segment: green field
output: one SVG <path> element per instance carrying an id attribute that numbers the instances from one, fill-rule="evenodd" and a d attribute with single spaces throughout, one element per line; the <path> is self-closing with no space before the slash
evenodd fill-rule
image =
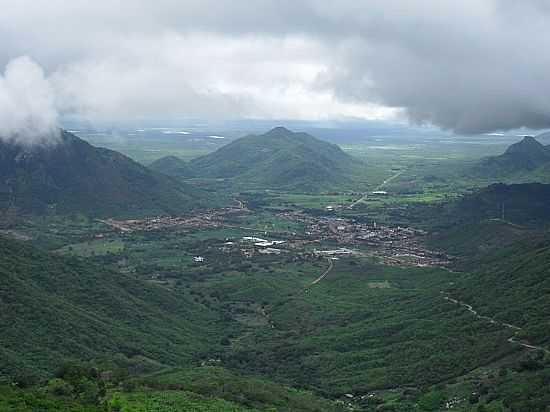
<path id="1" fill-rule="evenodd" d="M 116 254 L 122 252 L 124 249 L 124 242 L 119 239 L 113 239 L 107 240 L 97 239 L 95 240 L 67 245 L 58 250 L 59 253 L 67 255 L 71 255 L 84 257 L 97 256 L 111 254 Z"/>

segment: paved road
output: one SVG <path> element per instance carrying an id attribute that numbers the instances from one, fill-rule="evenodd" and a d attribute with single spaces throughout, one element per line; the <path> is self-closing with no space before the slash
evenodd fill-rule
<path id="1" fill-rule="evenodd" d="M 476 317 L 483 320 L 487 321 L 492 324 L 495 324 L 503 326 L 509 329 L 513 329 L 517 332 L 522 330 L 522 328 L 518 326 L 508 323 L 498 321 L 491 317 L 481 315 L 470 305 L 455 299 L 451 298 L 448 296 L 444 296 L 444 299 L 455 304 L 457 304 L 465 308 Z M 546 354 L 550 354 L 549 350 L 545 348 L 540 346 L 532 345 L 528 343 L 520 341 L 514 336 L 511 337 L 506 340 L 510 343 L 519 345 L 528 349 L 539 350 L 545 352 Z"/>
<path id="2" fill-rule="evenodd" d="M 372 191 L 377 191 L 381 189 L 388 183 L 396 178 L 401 175 L 404 171 L 400 171 L 385 180 Z M 365 195 L 353 203 L 349 206 L 348 205 L 348 209 L 352 209 L 353 207 L 367 199 L 368 195 L 369 194 L 365 194 Z"/>

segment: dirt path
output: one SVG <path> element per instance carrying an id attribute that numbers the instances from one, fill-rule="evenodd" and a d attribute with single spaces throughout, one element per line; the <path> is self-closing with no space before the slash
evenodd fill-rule
<path id="1" fill-rule="evenodd" d="M 465 308 L 478 319 L 484 320 L 490 323 L 506 327 L 506 328 L 514 330 L 516 333 L 522 330 L 522 328 L 518 326 L 508 323 L 498 321 L 491 317 L 487 316 L 480 315 L 471 305 L 449 297 L 450 296 L 444 296 L 445 300 L 461 306 Z M 550 350 L 540 346 L 532 345 L 527 342 L 523 342 L 517 339 L 515 335 L 507 339 L 508 343 L 516 344 L 528 349 L 544 351 L 546 354 L 550 354 Z"/>
<path id="2" fill-rule="evenodd" d="M 329 259 L 329 265 L 327 269 L 316 279 L 308 286 L 310 287 L 318 283 L 329 274 L 333 267 L 334 266 L 333 261 L 332 259 Z"/>

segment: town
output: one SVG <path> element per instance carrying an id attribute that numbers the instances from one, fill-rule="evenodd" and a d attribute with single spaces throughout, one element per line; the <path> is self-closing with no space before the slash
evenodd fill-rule
<path id="1" fill-rule="evenodd" d="M 302 258 L 325 257 L 335 259 L 353 256 L 358 257 L 372 257 L 387 265 L 404 266 L 446 266 L 452 258 L 442 252 L 429 250 L 425 245 L 426 232 L 413 228 L 378 224 L 374 221 L 366 223 L 331 215 L 315 216 L 299 211 L 287 211 L 276 213 L 275 217 L 303 227 L 303 231 L 265 230 L 251 226 L 237 223 L 240 217 L 252 213 L 241 201 L 237 207 L 210 209 L 187 216 L 159 216 L 145 219 L 121 220 L 109 219 L 101 221 L 116 230 L 125 233 L 140 231 L 157 231 L 177 229 L 203 229 L 230 228 L 250 232 L 251 236 L 243 236 L 239 239 L 228 238 L 219 250 L 224 253 L 239 253 L 246 258 L 262 255 L 279 255 L 283 253 L 291 253 Z M 201 256 L 197 256 L 194 262 L 203 263 Z"/>

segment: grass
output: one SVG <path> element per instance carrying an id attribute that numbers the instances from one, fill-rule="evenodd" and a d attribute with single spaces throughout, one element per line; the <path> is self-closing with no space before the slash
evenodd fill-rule
<path id="1" fill-rule="evenodd" d="M 124 242 L 120 239 L 108 239 L 106 240 L 100 239 L 90 241 L 67 245 L 58 250 L 58 252 L 65 255 L 85 257 L 98 256 L 110 254 L 118 254 L 124 250 Z"/>
<path id="2" fill-rule="evenodd" d="M 259 412 L 258 410 L 245 407 L 236 403 L 226 401 L 222 399 L 215 399 L 202 397 L 190 392 L 178 391 L 151 391 L 147 392 L 125 393 L 118 392 L 113 395 L 109 402 L 111 410 L 122 412 L 186 412 L 190 411 L 197 412 Z"/>
<path id="3" fill-rule="evenodd" d="M 222 367 L 216 366 L 205 366 L 198 368 L 177 369 L 152 375 L 146 378 L 138 381 L 139 385 L 154 387 L 165 387 L 180 388 L 203 397 L 218 399 L 237 403 L 248 408 L 273 411 L 298 411 L 309 412 L 324 411 L 331 412 L 341 410 L 335 403 L 319 397 L 311 392 L 288 387 L 271 381 L 264 378 L 237 374 Z"/>
<path id="4" fill-rule="evenodd" d="M 338 205 L 346 206 L 350 205 L 360 197 L 359 195 L 352 195 L 348 194 L 344 195 L 322 194 L 314 194 L 288 193 L 277 193 L 272 197 L 273 205 L 286 206 L 292 206 L 300 208 L 317 209 L 324 209 L 328 206 L 340 206 Z"/>
<path id="5" fill-rule="evenodd" d="M 269 374 L 294 385 L 307 385 L 335 397 L 348 392 L 364 393 L 370 390 L 406 385 L 416 385 L 432 383 L 446 377 L 457 376 L 485 361 L 512 350 L 506 343 L 506 331 L 487 326 L 449 305 L 440 297 L 439 290 L 453 278 L 447 272 L 435 270 L 389 268 L 363 263 L 356 265 L 342 260 L 337 262 L 334 271 L 305 294 L 295 288 L 292 294 L 267 295 L 263 291 L 275 329 L 260 329 L 239 342 L 240 346 L 227 360 L 232 367 L 248 369 Z M 263 292 L 255 288 L 240 289 L 238 277 L 229 285 L 209 284 L 209 288 L 224 288 L 226 293 L 250 300 Z M 393 288 L 371 288 L 373 281 L 376 285 L 392 283 Z M 427 360 L 425 353 L 438 354 Z M 469 336 L 467 340 L 459 338 L 465 334 Z"/>
<path id="6" fill-rule="evenodd" d="M 100 412 L 104 409 L 94 405 L 86 405 L 72 399 L 66 399 L 57 397 L 44 393 L 44 391 L 35 389 L 27 390 L 23 390 L 16 387 L 3 385 L 5 386 L 0 386 L 0 410 L 3 412 L 32 412 L 36 411 L 45 412 Z"/>

